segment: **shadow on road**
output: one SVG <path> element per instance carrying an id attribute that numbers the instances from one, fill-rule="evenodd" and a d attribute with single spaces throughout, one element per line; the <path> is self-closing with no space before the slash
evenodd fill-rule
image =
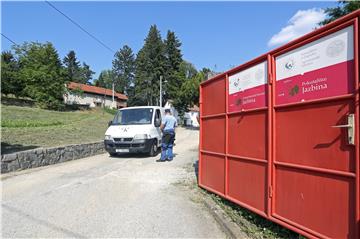
<path id="1" fill-rule="evenodd" d="M 160 157 L 161 151 L 160 149 L 159 149 L 156 154 L 156 155 L 152 157 L 145 153 L 124 153 L 118 154 L 115 156 L 108 156 L 111 158 L 152 158 L 157 159 L 157 157 Z M 177 153 L 173 153 L 173 156 L 175 159 L 178 154 Z"/>
<path id="2" fill-rule="evenodd" d="M 196 175 L 197 182 L 199 182 L 198 173 L 199 167 L 198 169 L 199 165 L 199 160 L 196 160 L 193 165 L 194 169 L 195 177 Z"/>
<path id="3" fill-rule="evenodd" d="M 192 130 L 197 131 L 201 128 L 199 127 L 188 126 L 184 126 L 182 127 L 188 130 Z"/>

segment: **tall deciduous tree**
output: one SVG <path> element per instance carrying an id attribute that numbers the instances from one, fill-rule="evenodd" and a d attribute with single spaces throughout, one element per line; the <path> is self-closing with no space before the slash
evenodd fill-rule
<path id="1" fill-rule="evenodd" d="M 347 1 L 338 1 L 338 6 L 333 8 L 326 8 L 325 11 L 326 15 L 327 13 L 327 18 L 323 21 L 318 24 L 321 25 L 325 25 L 337 19 L 354 11 L 358 9 L 360 9 L 360 1 L 356 0 L 349 0 Z"/>
<path id="2" fill-rule="evenodd" d="M 113 71 L 111 70 L 102 70 L 97 80 L 94 81 L 94 85 L 100 87 L 110 89 L 112 89 L 113 75 Z"/>
<path id="3" fill-rule="evenodd" d="M 180 67 L 180 76 L 184 79 L 180 88 L 179 92 L 177 96 L 173 101 L 173 106 L 179 111 L 179 115 L 183 115 L 188 109 L 188 108 L 199 104 L 199 89 L 200 83 L 206 79 L 207 70 L 205 69 L 199 72 L 197 72 L 194 66 L 190 63 L 183 61 Z"/>
<path id="4" fill-rule="evenodd" d="M 24 92 L 25 94 L 35 100 L 40 107 L 52 109 L 59 109 L 63 107 L 63 95 L 65 92 L 65 76 L 59 56 L 56 50 L 52 44 L 48 42 L 44 44 L 31 42 L 33 43 L 24 43 L 23 45 L 15 47 L 15 51 L 18 57 L 19 65 L 19 78 L 25 83 Z"/>
<path id="5" fill-rule="evenodd" d="M 164 76 L 165 60 L 165 53 L 164 44 L 161 38 L 160 33 L 155 24 L 150 27 L 148 35 L 145 40 L 145 43 L 142 49 L 138 52 L 136 62 L 135 92 L 135 100 L 138 104 L 157 105 L 159 97 L 159 82 L 160 76 Z"/>
<path id="6" fill-rule="evenodd" d="M 129 98 L 134 96 L 129 94 L 133 94 L 135 71 L 135 57 L 132 50 L 129 46 L 125 45 L 120 50 L 115 53 L 115 57 L 112 63 L 114 67 L 112 67 L 115 83 L 115 91 L 123 93 L 128 94 Z"/>
<path id="7" fill-rule="evenodd" d="M 64 57 L 63 62 L 64 65 L 66 70 L 66 76 L 68 81 L 77 82 L 79 82 L 81 74 L 80 63 L 77 59 L 75 51 L 72 50 Z"/>

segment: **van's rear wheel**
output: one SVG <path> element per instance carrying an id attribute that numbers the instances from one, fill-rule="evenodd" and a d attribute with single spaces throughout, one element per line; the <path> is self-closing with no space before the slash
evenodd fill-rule
<path id="1" fill-rule="evenodd" d="M 117 154 L 115 153 L 109 153 L 110 156 L 113 157 L 117 156 Z"/>
<path id="2" fill-rule="evenodd" d="M 155 157 L 157 155 L 157 151 L 158 149 L 156 140 L 153 140 L 152 144 L 151 145 L 149 153 L 148 153 L 150 157 Z"/>

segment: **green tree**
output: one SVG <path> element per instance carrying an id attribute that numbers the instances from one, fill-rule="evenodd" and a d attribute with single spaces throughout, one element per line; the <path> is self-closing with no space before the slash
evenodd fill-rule
<path id="1" fill-rule="evenodd" d="M 205 77 L 203 80 L 204 81 L 208 79 L 210 75 L 214 74 L 215 72 L 214 73 L 211 69 L 207 68 L 202 68 L 201 73 L 202 71 Z"/>
<path id="2" fill-rule="evenodd" d="M 165 94 L 163 98 L 165 102 L 168 99 L 173 99 L 177 98 L 179 93 L 179 89 L 183 83 L 184 77 L 179 76 L 181 66 L 184 62 L 183 61 L 180 46 L 181 48 L 181 43 L 173 31 L 168 31 L 166 40 L 164 41 L 165 45 L 166 66 L 165 71 L 165 79 L 167 82 L 165 85 L 164 90 Z"/>
<path id="3" fill-rule="evenodd" d="M 102 70 L 97 80 L 94 81 L 94 85 L 100 87 L 110 89 L 112 89 L 113 75 L 113 71 L 111 70 Z"/>
<path id="4" fill-rule="evenodd" d="M 24 93 L 31 98 L 35 100 L 38 105 L 42 108 L 55 109 L 61 109 L 63 106 L 63 95 L 65 92 L 65 81 L 66 83 L 65 73 L 62 67 L 61 61 L 57 52 L 53 45 L 48 42 L 44 44 L 32 42 L 33 43 L 25 43 L 22 45 L 14 48 L 18 57 L 19 65 L 19 77 L 25 85 L 24 89 Z"/>
<path id="5" fill-rule="evenodd" d="M 197 71 L 195 67 L 192 63 L 186 61 L 182 61 L 180 65 L 180 77 L 182 77 L 184 79 L 190 79 L 194 77 L 197 73 Z"/>
<path id="6" fill-rule="evenodd" d="M 201 72 L 198 72 L 190 78 L 186 78 L 182 85 L 179 91 L 178 97 L 174 99 L 173 103 L 174 107 L 178 110 L 180 116 L 182 116 L 188 109 L 188 108 L 199 104 L 199 88 L 200 84 L 206 77 L 205 73 L 203 71 L 199 71 Z"/>
<path id="7" fill-rule="evenodd" d="M 23 90 L 24 86 L 23 82 L 19 79 L 18 74 L 18 63 L 11 51 L 4 51 L 1 55 L 1 93 L 6 94 L 12 94 L 16 96 L 16 97 L 24 95 L 23 94 Z"/>
<path id="8" fill-rule="evenodd" d="M 66 70 L 66 76 L 68 81 L 77 82 L 81 83 L 80 81 L 81 75 L 80 62 L 77 60 L 75 51 L 72 50 L 64 57 L 63 62 L 64 65 Z"/>
<path id="9" fill-rule="evenodd" d="M 115 83 L 115 91 L 127 94 L 129 97 L 133 97 L 133 95 L 131 96 L 128 94 L 133 94 L 135 71 L 135 57 L 132 50 L 129 46 L 125 45 L 120 50 L 116 52 L 114 57 L 115 57 L 112 63 L 113 65 L 112 69 L 113 71 Z"/>
<path id="10" fill-rule="evenodd" d="M 91 84 L 91 80 L 93 79 L 93 74 L 94 76 L 95 72 L 91 70 L 89 65 L 87 65 L 84 61 L 80 70 L 80 74 L 78 82 L 84 84 Z"/>
<path id="11" fill-rule="evenodd" d="M 138 104 L 157 105 L 159 97 L 159 82 L 160 76 L 164 76 L 165 60 L 165 55 L 164 44 L 161 38 L 160 33 L 155 24 L 150 27 L 148 35 L 145 40 L 145 43 L 141 50 L 138 52 L 136 62 L 135 90 L 135 97 L 134 102 Z"/>
<path id="12" fill-rule="evenodd" d="M 326 15 L 327 13 L 327 18 L 321 22 L 320 21 L 319 25 L 325 25 L 335 20 L 352 12 L 358 9 L 360 9 L 360 1 L 356 0 L 349 0 L 347 1 L 338 1 L 338 6 L 333 8 L 326 8 L 325 11 Z"/>

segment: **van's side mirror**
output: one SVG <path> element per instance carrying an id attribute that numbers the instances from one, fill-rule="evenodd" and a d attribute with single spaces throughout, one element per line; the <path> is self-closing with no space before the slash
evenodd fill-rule
<path id="1" fill-rule="evenodd" d="M 108 126 L 111 126 L 112 125 L 112 121 L 109 121 L 108 124 Z"/>
<path id="2" fill-rule="evenodd" d="M 160 119 L 156 119 L 155 122 L 155 127 L 160 127 L 161 126 L 161 122 Z"/>

